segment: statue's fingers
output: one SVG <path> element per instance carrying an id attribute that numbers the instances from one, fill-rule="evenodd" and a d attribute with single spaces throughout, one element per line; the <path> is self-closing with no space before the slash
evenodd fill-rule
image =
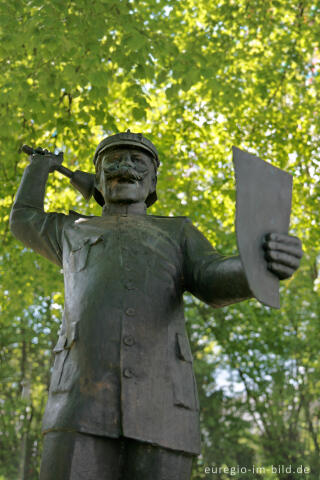
<path id="1" fill-rule="evenodd" d="M 37 159 L 41 158 L 43 161 L 43 155 L 41 153 L 37 152 L 33 153 L 31 156 L 31 158 L 34 159 L 38 158 Z"/>
<path id="2" fill-rule="evenodd" d="M 269 262 L 268 265 L 268 270 L 275 274 L 279 279 L 286 279 L 292 276 L 295 271 L 296 270 L 284 265 L 274 262 Z"/>
<path id="3" fill-rule="evenodd" d="M 303 251 L 301 247 L 302 246 L 296 246 L 284 244 L 280 242 L 270 241 L 265 241 L 263 244 L 263 248 L 266 250 L 275 250 L 287 253 L 293 255 L 298 258 L 301 259 L 303 255 Z"/>
<path id="4" fill-rule="evenodd" d="M 268 261 L 275 262 L 278 264 L 280 264 L 296 269 L 298 268 L 300 264 L 300 259 L 295 256 L 290 255 L 280 251 L 271 250 L 271 251 L 268 250 L 265 255 L 265 257 Z"/>
<path id="5" fill-rule="evenodd" d="M 299 246 L 301 249 L 301 240 L 297 237 L 290 235 L 283 234 L 277 233 L 270 233 L 266 235 L 265 240 L 268 241 L 273 241 L 282 243 L 294 246 Z"/>

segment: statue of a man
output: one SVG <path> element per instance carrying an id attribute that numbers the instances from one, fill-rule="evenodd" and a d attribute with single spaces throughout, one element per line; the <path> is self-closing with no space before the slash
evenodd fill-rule
<path id="1" fill-rule="evenodd" d="M 190 478 L 193 456 L 200 453 L 199 406 L 190 348 L 185 328 L 183 308 L 183 294 L 186 290 L 213 307 L 220 307 L 252 297 L 239 257 L 226 257 L 219 254 L 187 217 L 166 217 L 147 215 L 146 208 L 156 200 L 156 185 L 159 162 L 156 147 L 144 136 L 128 132 L 107 137 L 99 144 L 94 157 L 98 188 L 105 201 L 101 217 L 82 215 L 71 211 L 68 215 L 44 212 L 43 204 L 48 174 L 59 166 L 62 157 L 48 153 L 31 155 L 31 164 L 26 168 L 11 214 L 11 228 L 14 235 L 26 245 L 64 269 L 65 305 L 61 330 L 55 350 L 55 358 L 48 400 L 43 422 L 44 446 L 40 476 L 41 480 L 85 479 L 90 480 L 115 479 L 186 480 Z M 281 279 L 290 277 L 298 267 L 302 253 L 300 241 L 294 237 L 271 233 L 266 243 L 266 260 L 271 271 Z"/>

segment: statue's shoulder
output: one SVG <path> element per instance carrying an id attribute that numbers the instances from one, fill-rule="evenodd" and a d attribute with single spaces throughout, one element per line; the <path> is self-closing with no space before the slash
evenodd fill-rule
<path id="1" fill-rule="evenodd" d="M 67 215 L 66 216 L 65 229 L 72 229 L 77 225 L 84 223 L 90 222 L 93 218 L 94 219 L 98 217 L 91 215 L 85 215 L 81 213 L 77 212 L 73 210 L 69 210 L 69 214 Z"/>
<path id="2" fill-rule="evenodd" d="M 148 216 L 153 224 L 157 227 L 168 232 L 168 233 L 173 233 L 178 236 L 183 229 L 186 222 L 190 222 L 189 218 L 185 216 L 167 216 L 151 215 Z"/>

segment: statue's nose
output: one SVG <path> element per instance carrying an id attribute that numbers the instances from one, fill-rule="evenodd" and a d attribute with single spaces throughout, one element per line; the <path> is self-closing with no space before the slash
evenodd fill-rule
<path id="1" fill-rule="evenodd" d="M 120 160 L 120 164 L 123 163 L 125 163 L 133 166 L 134 164 L 131 158 L 130 152 L 124 152 L 121 156 Z"/>

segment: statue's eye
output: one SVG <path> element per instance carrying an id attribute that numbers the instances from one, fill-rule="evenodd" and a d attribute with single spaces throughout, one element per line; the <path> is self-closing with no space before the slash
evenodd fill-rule
<path id="1" fill-rule="evenodd" d="M 119 156 L 115 156 L 109 155 L 110 156 L 106 156 L 104 159 L 106 163 L 111 163 L 119 161 L 120 157 Z"/>

